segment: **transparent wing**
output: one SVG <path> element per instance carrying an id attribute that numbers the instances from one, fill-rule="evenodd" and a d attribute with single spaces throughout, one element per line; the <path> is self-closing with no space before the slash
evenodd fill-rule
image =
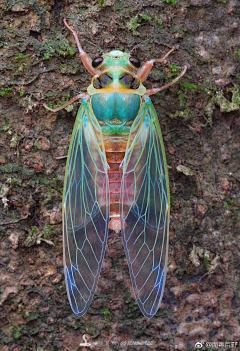
<path id="1" fill-rule="evenodd" d="M 91 113 L 87 102 L 83 101 L 78 113 L 75 124 L 70 145 L 66 169 L 63 202 L 64 257 L 64 266 L 68 297 L 73 311 L 76 315 L 81 316 L 86 312 L 92 300 L 97 284 L 105 251 L 108 233 L 109 215 L 109 185 L 107 173 L 107 164 L 101 130 L 97 121 Z"/>
<path id="2" fill-rule="evenodd" d="M 156 113 L 150 99 L 146 98 L 139 116 L 135 121 L 131 128 L 125 157 L 122 164 L 123 174 L 121 186 L 121 203 L 120 210 L 123 240 L 133 287 L 140 308 L 143 314 L 148 318 L 153 317 L 157 311 L 161 302 L 165 283 L 168 248 L 169 217 L 170 213 L 169 204 L 169 189 L 167 167 L 163 142 L 160 127 Z"/>

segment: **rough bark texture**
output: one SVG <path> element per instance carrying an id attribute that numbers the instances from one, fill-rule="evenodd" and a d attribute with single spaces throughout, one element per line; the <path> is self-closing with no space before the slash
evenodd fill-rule
<path id="1" fill-rule="evenodd" d="M 85 333 L 92 349 L 111 350 L 193 350 L 196 341 L 213 342 L 218 344 L 205 344 L 202 350 L 224 350 L 227 342 L 240 341 L 239 314 L 239 186 L 240 72 L 239 68 L 240 50 L 240 4 L 238 0 L 137 0 L 66 1 L 42 0 L 6 0 L 0 4 L 1 14 L 1 76 L 0 80 L 1 116 L 0 162 L 1 178 L 1 248 L 0 350 L 77 350 Z M 57 156 L 66 155 L 77 110 L 78 103 L 56 114 L 49 113 L 42 107 L 43 101 L 57 105 L 86 90 L 91 78 L 79 59 L 73 37 L 61 22 L 65 16 L 78 33 L 84 48 L 93 57 L 103 52 L 119 48 L 128 51 L 138 44 L 134 52 L 142 60 L 161 57 L 173 46 L 179 45 L 179 49 L 169 57 L 163 65 L 156 65 L 146 83 L 147 87 L 158 87 L 174 78 L 185 63 L 189 68 L 187 74 L 179 83 L 152 99 L 159 115 L 165 143 L 170 176 L 171 196 L 171 210 L 169 266 L 163 303 L 153 320 L 145 320 L 133 298 L 126 260 L 120 235 L 110 233 L 103 267 L 95 298 L 87 314 L 81 319 L 75 317 L 68 304 L 63 274 L 62 255 L 61 204 L 65 159 L 57 160 Z"/>

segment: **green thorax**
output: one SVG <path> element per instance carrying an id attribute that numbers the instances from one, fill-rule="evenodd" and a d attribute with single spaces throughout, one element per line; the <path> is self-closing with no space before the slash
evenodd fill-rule
<path id="1" fill-rule="evenodd" d="M 137 75 L 137 68 L 132 65 L 129 59 L 132 55 L 117 50 L 102 55 L 103 59 L 102 63 L 98 66 L 99 73 L 93 77 L 91 84 L 88 88 L 88 93 L 91 97 L 91 105 L 93 112 L 100 123 L 103 133 L 108 135 L 115 134 L 128 134 L 130 129 L 130 124 L 137 117 L 141 104 L 141 96 L 145 94 L 146 89 L 142 84 L 141 80 Z"/>

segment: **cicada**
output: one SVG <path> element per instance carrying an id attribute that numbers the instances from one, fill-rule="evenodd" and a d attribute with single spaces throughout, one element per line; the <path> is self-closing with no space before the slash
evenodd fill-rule
<path id="1" fill-rule="evenodd" d="M 147 78 L 155 62 L 162 62 L 174 49 L 170 50 L 162 59 L 152 59 L 141 65 L 138 58 L 119 50 L 114 50 L 93 59 L 83 50 L 77 35 L 64 18 L 64 25 L 73 33 L 83 64 L 93 77 L 86 93 L 82 93 L 60 107 L 53 110 L 44 105 L 49 111 L 56 112 L 79 99 L 83 99 L 77 115 L 69 148 L 66 168 L 63 199 L 64 267 L 68 298 L 73 311 L 78 316 L 84 315 L 91 304 L 97 285 L 106 247 L 109 229 L 121 234 L 129 269 L 133 290 L 140 309 L 145 317 L 150 318 L 156 314 L 162 299 L 166 277 L 169 235 L 170 203 L 168 172 L 163 140 L 157 115 L 149 96 L 165 89 L 176 82 L 186 73 L 186 65 L 179 76 L 171 82 L 161 87 L 147 90 L 142 84 Z"/>

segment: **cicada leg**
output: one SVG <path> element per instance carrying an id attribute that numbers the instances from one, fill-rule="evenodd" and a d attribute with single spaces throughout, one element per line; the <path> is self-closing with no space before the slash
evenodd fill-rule
<path id="1" fill-rule="evenodd" d="M 141 77 L 142 82 L 144 82 L 147 78 L 152 68 L 154 63 L 158 62 L 160 63 L 164 61 L 175 49 L 176 48 L 172 48 L 163 58 L 157 59 L 153 59 L 146 62 L 144 64 L 139 70 L 137 74 L 140 79 Z"/>
<path id="2" fill-rule="evenodd" d="M 83 63 L 86 68 L 92 75 L 96 75 L 99 71 L 96 69 L 92 67 L 92 60 L 90 56 L 83 50 L 77 34 L 68 24 L 65 18 L 63 21 L 65 25 L 72 33 L 75 39 L 80 55 L 80 57 Z"/>
<path id="3" fill-rule="evenodd" d="M 52 112 L 57 112 L 63 109 L 74 102 L 79 99 L 81 99 L 87 96 L 89 94 L 83 93 L 82 93 L 78 95 L 73 98 L 69 101 L 57 108 L 53 109 L 50 108 L 45 104 L 42 105 L 48 110 Z"/>
<path id="4" fill-rule="evenodd" d="M 180 75 L 177 77 L 171 82 L 159 88 L 154 88 L 146 90 L 146 91 L 145 95 L 149 96 L 157 93 L 165 89 L 174 84 L 186 73 L 187 67 L 188 66 L 184 66 L 184 67 Z"/>

